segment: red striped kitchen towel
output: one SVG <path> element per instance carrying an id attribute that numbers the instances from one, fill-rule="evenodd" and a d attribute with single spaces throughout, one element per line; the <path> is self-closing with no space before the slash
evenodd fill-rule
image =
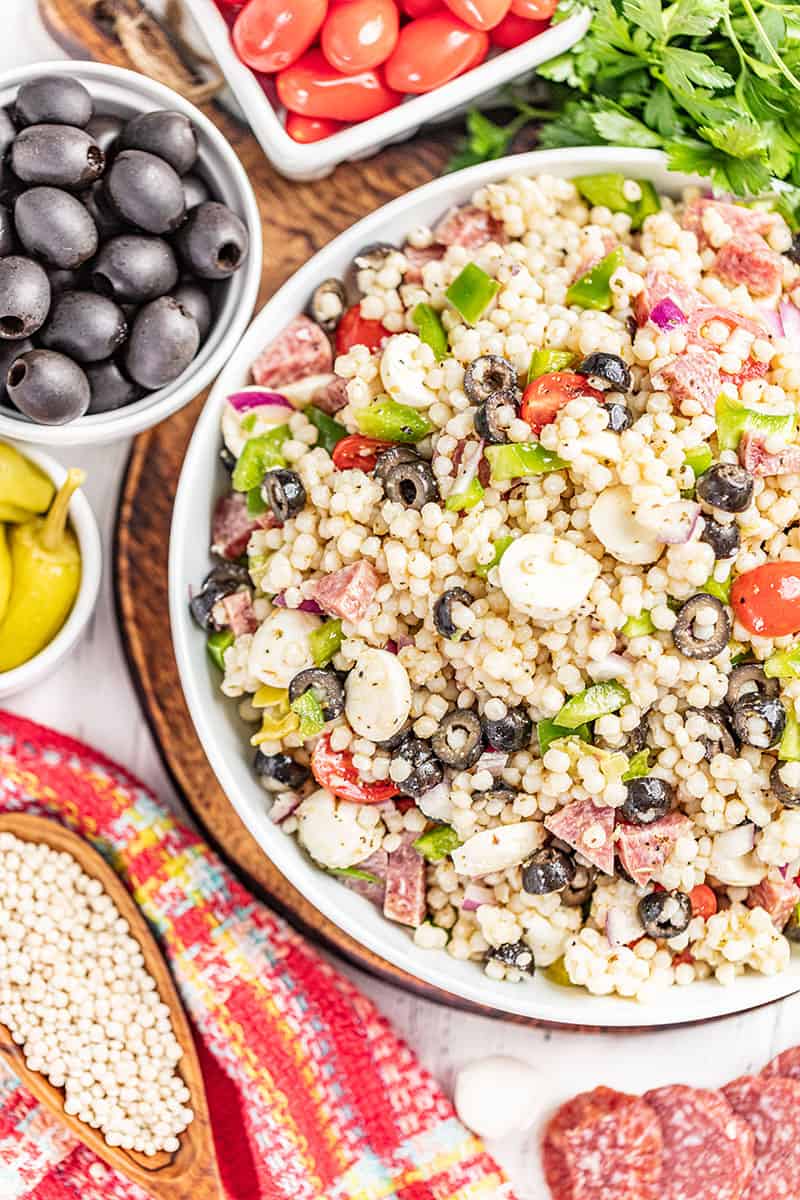
<path id="1" fill-rule="evenodd" d="M 0 713 L 0 811 L 25 811 L 53 816 L 89 839 L 120 873 L 154 930 L 167 957 L 198 1036 L 222 1175 L 230 1200 L 512 1200 L 510 1185 L 477 1140 L 458 1122 L 448 1101 L 374 1006 L 293 931 L 245 890 L 208 847 L 136 779 L 89 747 L 9 714 Z M 0 1197 L 4 1200 L 146 1200 L 144 1191 L 112 1172 L 39 1107 L 9 1070 L 0 1066 Z"/>

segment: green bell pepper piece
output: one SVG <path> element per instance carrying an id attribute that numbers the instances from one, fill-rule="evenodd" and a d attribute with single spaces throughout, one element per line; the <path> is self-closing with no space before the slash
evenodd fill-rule
<path id="1" fill-rule="evenodd" d="M 339 441 L 346 437 L 348 432 L 346 428 L 327 414 L 313 405 L 309 405 L 304 411 L 306 418 L 319 430 L 316 445 L 321 447 L 330 454 Z"/>
<path id="2" fill-rule="evenodd" d="M 570 698 L 555 717 L 555 723 L 568 729 L 574 729 L 581 725 L 617 711 L 630 701 L 630 695 L 626 687 L 615 680 L 593 685 Z"/>
<path id="3" fill-rule="evenodd" d="M 749 408 L 724 394 L 717 399 L 716 408 L 717 439 L 720 450 L 736 450 L 743 432 L 759 432 L 766 436 L 777 434 L 783 437 L 787 443 L 792 440 L 796 426 L 796 411 L 774 412 Z"/>
<path id="4" fill-rule="evenodd" d="M 610 173 L 577 177 L 572 181 L 581 195 L 593 206 L 605 206 L 613 212 L 623 212 L 631 217 L 631 230 L 638 230 L 647 216 L 660 211 L 661 206 L 654 186 L 649 181 L 635 180 L 641 191 L 641 197 L 635 201 L 628 200 L 624 195 L 625 175 Z"/>
<path id="5" fill-rule="evenodd" d="M 416 325 L 421 341 L 431 347 L 438 360 L 445 358 L 449 351 L 449 344 L 447 334 L 438 311 L 429 304 L 421 302 L 416 305 L 412 313 L 412 318 Z"/>
<path id="6" fill-rule="evenodd" d="M 426 436 L 433 428 L 430 422 L 419 412 L 413 408 L 390 399 L 374 402 L 367 407 L 358 411 L 356 415 L 356 421 L 362 433 L 370 437 L 391 442 L 416 443 Z"/>
<path id="7" fill-rule="evenodd" d="M 311 688 L 296 699 L 291 703 L 291 709 L 300 719 L 299 731 L 301 736 L 305 738 L 313 737 L 323 729 L 326 723 L 321 704 Z"/>
<path id="8" fill-rule="evenodd" d="M 461 844 L 461 840 L 452 827 L 446 824 L 440 824 L 427 831 L 414 841 L 413 846 L 428 862 L 435 862 L 442 860 Z"/>
<path id="9" fill-rule="evenodd" d="M 233 634 L 230 630 L 226 629 L 211 633 L 208 637 L 206 643 L 207 652 L 213 663 L 223 672 L 225 668 L 224 661 L 224 653 L 228 647 L 232 645 L 235 639 Z"/>
<path id="10" fill-rule="evenodd" d="M 489 462 L 492 482 L 498 482 L 538 475 L 563 469 L 568 465 L 555 453 L 536 443 L 509 443 L 487 446 L 484 452 Z"/>
<path id="11" fill-rule="evenodd" d="M 795 714 L 794 707 L 792 703 L 788 708 L 785 728 L 777 752 L 778 759 L 782 761 L 800 761 L 800 725 Z"/>
<path id="12" fill-rule="evenodd" d="M 474 325 L 481 317 L 499 290 L 501 285 L 474 263 L 468 263 L 450 285 L 446 292 L 447 299 L 469 325 Z"/>
<path id="13" fill-rule="evenodd" d="M 786 650 L 778 651 L 772 655 L 764 662 L 763 667 L 765 674 L 768 678 L 800 678 L 800 642 Z"/>
<path id="14" fill-rule="evenodd" d="M 309 646 L 313 661 L 318 668 L 327 665 L 340 649 L 342 640 L 342 621 L 338 618 L 327 621 L 309 634 Z"/>
<path id="15" fill-rule="evenodd" d="M 704 445 L 689 448 L 685 455 L 685 464 L 691 468 L 696 479 L 698 478 L 709 469 L 713 462 L 713 454 L 710 448 Z"/>
<path id="16" fill-rule="evenodd" d="M 591 743 L 591 732 L 588 725 L 582 724 L 574 728 L 558 725 L 555 721 L 548 719 L 543 719 L 536 724 L 538 744 L 542 758 L 551 744 L 556 741 L 570 737 L 576 737 L 587 743 Z"/>
<path id="17" fill-rule="evenodd" d="M 732 577 L 729 576 L 724 582 L 720 583 L 711 575 L 702 586 L 699 590 L 713 596 L 725 604 L 730 604 L 730 595 L 732 583 Z"/>
<path id="18" fill-rule="evenodd" d="M 633 617 L 629 617 L 623 626 L 621 631 L 623 635 L 630 638 L 634 637 L 647 635 L 653 632 L 655 628 L 649 610 L 644 610 L 637 616 Z"/>
<path id="19" fill-rule="evenodd" d="M 514 539 L 512 535 L 504 535 L 493 542 L 494 553 L 492 558 L 487 564 L 479 564 L 475 570 L 475 574 L 482 578 L 486 578 L 493 567 L 498 565 L 504 553 Z"/>
<path id="20" fill-rule="evenodd" d="M 566 305 L 576 305 L 582 308 L 606 311 L 612 307 L 611 279 L 614 273 L 624 262 L 624 252 L 622 247 L 617 247 L 588 272 L 574 281 L 567 291 Z"/>
<path id="21" fill-rule="evenodd" d="M 246 507 L 248 516 L 255 518 L 266 512 L 268 506 L 262 497 L 260 485 L 248 490 L 247 495 Z"/>
<path id="22" fill-rule="evenodd" d="M 379 878 L 373 874 L 355 867 L 348 868 L 327 868 L 328 873 L 341 878 L 358 880 L 374 884 L 380 884 Z"/>
<path id="23" fill-rule="evenodd" d="M 576 361 L 577 355 L 570 351 L 545 348 L 535 350 L 532 355 L 527 376 L 528 383 L 543 375 L 569 369 Z"/>
<path id="24" fill-rule="evenodd" d="M 283 444 L 291 434 L 288 425 L 282 425 L 271 430 L 267 433 L 250 438 L 245 444 L 234 468 L 232 479 L 233 489 L 240 492 L 248 492 L 252 489 L 260 486 L 267 470 L 277 467 L 285 466 L 285 460 L 281 452 Z"/>
<path id="25" fill-rule="evenodd" d="M 445 503 L 446 511 L 467 511 L 475 507 L 482 499 L 485 493 L 483 487 L 476 476 L 464 492 L 450 494 Z"/>
<path id="26" fill-rule="evenodd" d="M 626 782 L 630 780 L 648 775 L 649 765 L 649 757 L 650 751 L 646 748 L 630 757 L 628 768 L 622 776 L 622 781 Z"/>

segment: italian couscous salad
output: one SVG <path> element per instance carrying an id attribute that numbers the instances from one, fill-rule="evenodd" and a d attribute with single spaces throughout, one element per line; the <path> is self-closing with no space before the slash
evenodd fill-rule
<path id="1" fill-rule="evenodd" d="M 746 970 L 772 974 L 788 967 L 791 940 L 800 938 L 800 369 L 800 242 L 766 201 L 748 207 L 687 191 L 680 201 L 658 195 L 649 183 L 607 174 L 575 179 L 517 177 L 483 188 L 431 228 L 414 228 L 403 245 L 365 246 L 343 279 L 328 279 L 252 364 L 252 383 L 227 398 L 222 416 L 223 458 L 231 483 L 213 511 L 212 551 L 218 562 L 190 601 L 228 695 L 250 727 L 255 773 L 267 792 L 270 816 L 318 864 L 408 928 L 416 944 L 480 963 L 491 978 L 520 982 L 539 970 L 554 982 L 645 1000 L 660 988 L 713 976 L 726 985 Z"/>

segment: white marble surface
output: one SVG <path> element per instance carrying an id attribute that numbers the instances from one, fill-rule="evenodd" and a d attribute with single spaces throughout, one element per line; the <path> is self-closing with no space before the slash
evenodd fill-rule
<path id="1" fill-rule="evenodd" d="M 635 1091 L 678 1080 L 711 1087 L 761 1065 L 775 1052 L 800 1040 L 800 1003 L 792 998 L 757 1011 L 699 1027 L 641 1034 L 588 1034 L 530 1029 L 504 1022 L 455 1012 L 403 993 L 348 967 L 343 967 L 391 1019 L 448 1092 L 458 1066 L 490 1052 L 517 1055 L 538 1067 L 542 1075 L 538 1118 L 573 1092 L 601 1083 Z M 109 576 L 106 568 L 100 604 L 91 627 L 72 660 L 42 684 L 14 698 L 8 708 L 88 740 L 129 767 L 164 797 L 175 799 L 131 686 L 116 624 Z M 27 61 L 36 62 L 59 54 L 39 23 L 34 0 L 2 0 L 6 36 L 0 40 L 0 71 Z M 84 466 L 89 472 L 88 495 L 101 522 L 108 565 L 116 498 L 128 447 L 123 444 L 70 454 L 70 463 Z M 539 1174 L 535 1134 L 491 1146 L 513 1179 L 519 1200 L 547 1200 L 547 1191 Z M 632 1007 L 631 1022 L 646 1022 L 647 1012 Z M 587 999 L 587 1021 L 591 1021 L 591 1001 Z"/>

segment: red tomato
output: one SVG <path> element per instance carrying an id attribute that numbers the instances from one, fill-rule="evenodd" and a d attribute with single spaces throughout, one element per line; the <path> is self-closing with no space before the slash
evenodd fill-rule
<path id="1" fill-rule="evenodd" d="M 373 352 L 378 350 L 385 338 L 389 336 L 389 332 L 380 321 L 373 319 L 368 319 L 361 317 L 360 303 L 353 306 L 344 313 L 337 327 L 335 339 L 336 354 L 346 354 L 354 345 L 365 345 Z"/>
<path id="2" fill-rule="evenodd" d="M 311 770 L 316 781 L 339 799 L 366 804 L 378 804 L 386 802 L 399 793 L 398 786 L 389 780 L 373 783 L 362 782 L 354 765 L 350 751 L 333 751 L 330 745 L 330 735 L 326 734 L 319 739 L 311 755 Z"/>
<path id="3" fill-rule="evenodd" d="M 322 28 L 321 48 L 331 66 L 346 74 L 352 74 L 375 67 L 386 61 L 396 45 L 399 33 L 399 13 L 393 0 L 353 0 L 335 8 L 329 14 Z"/>
<path id="4" fill-rule="evenodd" d="M 526 42 L 545 30 L 550 25 L 548 20 L 527 20 L 509 12 L 503 20 L 491 30 L 490 38 L 493 44 L 502 49 L 511 49 Z"/>
<path id="5" fill-rule="evenodd" d="M 441 8 L 441 0 L 399 0 L 400 8 L 404 14 L 413 19 L 418 17 L 430 15 Z"/>
<path id="6" fill-rule="evenodd" d="M 717 912 L 717 899 L 715 893 L 708 885 L 700 884 L 691 889 L 689 896 L 691 903 L 692 916 L 700 916 L 707 919 Z"/>
<path id="7" fill-rule="evenodd" d="M 521 418 L 528 423 L 534 433 L 538 434 L 544 426 L 552 422 L 560 409 L 570 401 L 578 397 L 590 397 L 600 402 L 604 399 L 602 392 L 588 384 L 585 376 L 570 371 L 561 371 L 543 375 L 530 382 L 524 390 L 520 414 Z"/>
<path id="8" fill-rule="evenodd" d="M 731 604 L 736 618 L 753 634 L 763 637 L 780 637 L 800 632 L 800 562 L 788 561 L 778 561 L 764 564 L 742 574 L 734 580 L 731 590 Z"/>
<path id="9" fill-rule="evenodd" d="M 318 34 L 327 11 L 327 0 L 251 0 L 237 18 L 232 31 L 232 37 L 235 48 L 242 61 L 255 70 L 269 73 L 283 70 L 298 59 L 310 46 Z"/>
<path id="10" fill-rule="evenodd" d="M 377 457 L 380 452 L 390 447 L 393 443 L 360 435 L 350 435 L 340 440 L 334 448 L 331 456 L 334 464 L 339 470 L 358 468 L 366 472 L 373 470 L 376 464 Z"/>
<path id="11" fill-rule="evenodd" d="M 323 118 L 307 117 L 288 111 L 285 124 L 286 131 L 293 140 L 302 144 L 308 144 L 316 142 L 332 135 L 345 127 L 345 123 Z"/>
<path id="12" fill-rule="evenodd" d="M 479 64 L 485 57 L 489 47 L 488 34 L 471 28 L 448 13 L 440 12 L 410 22 L 401 31 L 396 48 L 388 60 L 385 69 L 387 84 L 398 91 L 409 93 L 423 93 L 433 90 Z"/>
<path id="13" fill-rule="evenodd" d="M 553 15 L 557 6 L 558 0 L 511 0 L 510 10 L 514 15 L 531 20 L 549 20 Z"/>
<path id="14" fill-rule="evenodd" d="M 472 28 L 483 31 L 487 31 L 495 27 L 507 15 L 511 0 L 444 0 L 447 7 L 454 15 Z"/>
<path id="15" fill-rule="evenodd" d="M 402 97 L 387 87 L 381 76 L 373 70 L 365 70 L 358 74 L 346 75 L 333 69 L 319 49 L 311 49 L 291 66 L 279 74 L 276 81 L 278 96 L 286 108 L 306 116 L 331 118 L 347 122 L 369 119 L 397 105 Z"/>

